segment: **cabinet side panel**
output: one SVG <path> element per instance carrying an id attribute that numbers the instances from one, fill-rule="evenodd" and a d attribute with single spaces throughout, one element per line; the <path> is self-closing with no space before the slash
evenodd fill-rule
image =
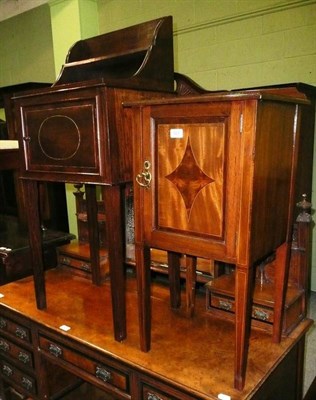
<path id="1" fill-rule="evenodd" d="M 258 109 L 256 139 L 254 159 L 254 182 L 253 205 L 252 232 L 252 256 L 254 260 L 263 257 L 275 249 L 286 240 L 291 191 L 291 187 L 293 154 L 293 148 L 295 141 L 295 104 L 275 102 L 261 102 Z"/>

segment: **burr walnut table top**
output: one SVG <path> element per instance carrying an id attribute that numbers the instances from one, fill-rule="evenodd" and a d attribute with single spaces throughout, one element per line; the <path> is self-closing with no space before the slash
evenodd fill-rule
<path id="1" fill-rule="evenodd" d="M 88 281 L 57 268 L 46 272 L 46 283 L 48 306 L 46 310 L 37 310 L 36 305 L 32 277 L 5 285 L 0 290 L 3 296 L 0 300 L 0 307 L 27 317 L 34 325 L 45 331 L 52 332 L 64 339 L 74 340 L 79 345 L 96 351 L 137 372 L 144 373 L 180 389 L 189 390 L 192 396 L 208 399 L 217 399 L 219 393 L 228 394 L 233 400 L 251 398 L 298 341 L 303 337 L 311 323 L 309 319 L 300 324 L 290 336 L 282 339 L 281 344 L 272 343 L 271 336 L 264 331 L 252 330 L 251 336 L 245 388 L 240 392 L 233 389 L 234 367 L 234 323 L 208 316 L 205 312 L 205 294 L 198 295 L 194 318 L 187 318 L 183 307 L 178 311 L 172 311 L 169 306 L 169 296 L 168 287 L 161 284 L 154 284 L 152 288 L 153 323 L 152 328 L 153 341 L 151 351 L 147 353 L 141 352 L 139 348 L 136 287 L 134 277 L 127 278 L 127 339 L 120 343 L 114 340 L 113 335 L 110 287 L 108 282 L 99 287 L 94 286 Z M 63 324 L 72 328 L 67 332 L 63 332 L 60 328 Z"/>

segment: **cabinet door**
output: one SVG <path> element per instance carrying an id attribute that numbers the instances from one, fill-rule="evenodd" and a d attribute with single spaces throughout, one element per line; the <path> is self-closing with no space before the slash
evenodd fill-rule
<path id="1" fill-rule="evenodd" d="M 64 91 L 52 91 L 41 95 L 27 96 L 18 99 L 16 104 L 22 136 L 21 148 L 23 152 L 24 164 L 23 176 L 41 180 L 45 174 L 45 180 L 56 180 L 78 182 L 93 182 L 106 181 L 108 177 L 107 164 L 105 156 L 107 152 L 105 138 L 107 137 L 105 107 L 104 102 L 106 95 L 101 88 L 93 88 L 71 89 Z"/>
<path id="2" fill-rule="evenodd" d="M 239 123 L 240 119 L 240 104 L 231 102 L 213 102 L 192 105 L 178 104 L 144 107 L 142 117 L 142 135 L 136 141 L 136 175 L 136 185 L 140 194 L 139 201 L 136 205 L 137 211 L 142 218 L 144 240 L 150 246 L 183 253 L 234 261 L 235 253 L 235 239 L 238 210 L 239 173 L 238 169 L 240 153 L 238 150 L 240 145 Z"/>

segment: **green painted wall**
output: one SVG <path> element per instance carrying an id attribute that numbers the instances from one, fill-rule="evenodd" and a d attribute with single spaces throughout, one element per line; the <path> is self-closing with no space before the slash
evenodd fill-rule
<path id="1" fill-rule="evenodd" d="M 166 15 L 172 15 L 174 23 L 175 69 L 189 76 L 207 89 L 229 89 L 256 86 L 268 84 L 301 81 L 316 85 L 316 0 L 281 1 L 277 0 L 99 0 L 100 33 L 103 33 Z"/>
<path id="2" fill-rule="evenodd" d="M 0 22 L 0 86 L 6 86 L 18 83 L 35 81 L 42 82 L 53 82 L 55 78 L 54 59 L 52 44 L 51 23 L 49 5 L 43 5 L 32 10 L 6 20 Z"/>

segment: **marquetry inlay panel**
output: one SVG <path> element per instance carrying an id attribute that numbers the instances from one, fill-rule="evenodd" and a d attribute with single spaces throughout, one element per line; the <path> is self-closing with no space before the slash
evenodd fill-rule
<path id="1" fill-rule="evenodd" d="M 222 238 L 224 230 L 224 206 L 225 184 L 226 130 L 226 118 L 216 119 L 200 122 L 172 124 L 157 123 L 157 135 L 158 139 L 157 154 L 158 165 L 157 188 L 158 192 L 157 201 L 157 227 L 170 230 L 190 232 L 199 236 L 204 235 Z"/>

